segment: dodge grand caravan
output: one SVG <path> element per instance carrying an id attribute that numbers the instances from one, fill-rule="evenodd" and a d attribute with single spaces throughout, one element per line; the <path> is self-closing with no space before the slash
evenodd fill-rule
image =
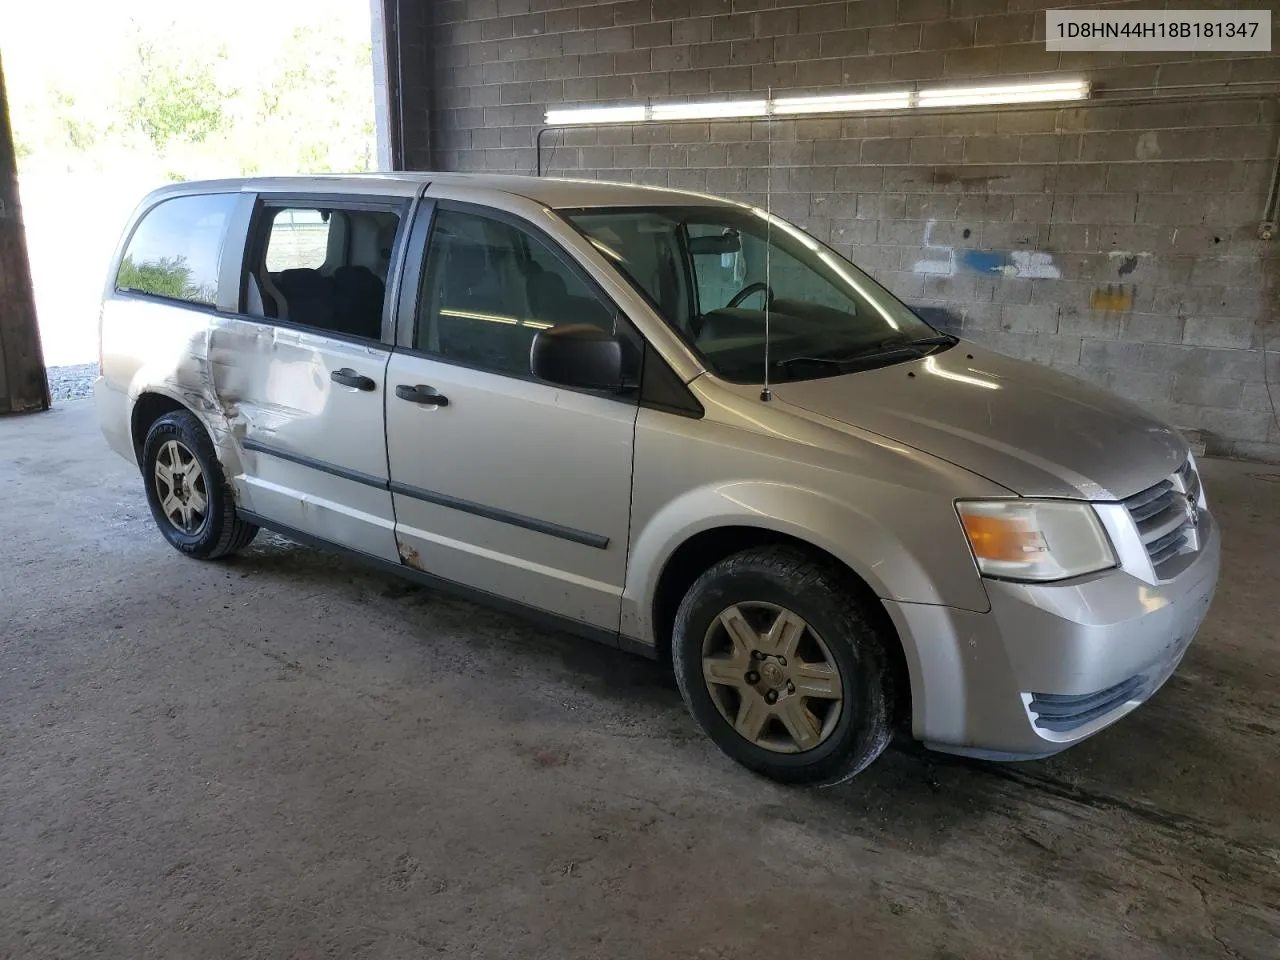
<path id="1" fill-rule="evenodd" d="M 504 176 L 403 174 L 184 183 L 146 197 L 126 229 L 103 297 L 97 405 L 109 444 L 138 465 L 155 523 L 183 554 L 212 561 L 246 546 L 262 526 L 307 544 L 336 548 L 414 579 L 528 613 L 548 624 L 670 661 L 693 719 L 731 758 L 781 781 L 834 783 L 856 774 L 881 752 L 899 721 L 929 748 L 1007 760 L 1052 754 L 1104 728 L 1148 699 L 1175 669 L 1208 609 L 1218 575 L 1220 540 L 1187 445 L 1178 433 L 1122 400 L 1040 366 L 1007 358 L 934 330 L 853 264 L 807 233 L 752 206 L 670 189 Z"/>

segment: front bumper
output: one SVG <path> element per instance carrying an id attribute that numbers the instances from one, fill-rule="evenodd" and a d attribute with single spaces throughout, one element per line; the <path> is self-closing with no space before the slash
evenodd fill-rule
<path id="1" fill-rule="evenodd" d="M 1200 523 L 1201 548 L 1191 563 L 1170 582 L 1151 584 L 1120 569 L 1062 584 L 1034 585 L 987 581 L 991 610 L 985 614 L 923 604 L 885 603 L 904 640 L 912 676 L 913 733 L 928 746 L 939 750 L 996 759 L 1025 759 L 1053 754 L 1103 729 L 1147 700 L 1171 676 L 1207 613 L 1219 572 L 1221 541 L 1216 522 L 1205 512 Z"/>

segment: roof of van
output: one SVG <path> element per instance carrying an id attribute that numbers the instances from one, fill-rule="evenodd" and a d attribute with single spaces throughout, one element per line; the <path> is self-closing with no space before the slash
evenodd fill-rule
<path id="1" fill-rule="evenodd" d="M 635 184 L 502 174 L 409 172 L 248 178 L 183 182 L 157 190 L 157 194 L 173 195 L 217 191 L 251 191 L 263 193 L 308 193 L 320 190 L 340 193 L 391 196 L 410 196 L 424 183 L 497 191 L 526 198 L 554 209 L 607 206 L 731 204 L 728 200 L 695 192 Z"/>

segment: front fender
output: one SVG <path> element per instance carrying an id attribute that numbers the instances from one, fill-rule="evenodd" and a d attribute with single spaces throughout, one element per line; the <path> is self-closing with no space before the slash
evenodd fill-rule
<path id="1" fill-rule="evenodd" d="M 921 556 L 908 549 L 899 531 L 904 525 L 917 530 L 919 520 L 890 515 L 883 519 L 874 512 L 801 486 L 764 480 L 706 484 L 683 493 L 658 509 L 634 535 L 623 598 L 621 633 L 649 645 L 657 643 L 652 614 L 661 573 L 678 548 L 692 537 L 716 528 L 751 527 L 787 535 L 822 549 L 848 566 L 882 599 L 929 604 L 948 604 L 978 611 L 989 610 L 989 603 L 953 517 L 948 522 L 949 537 L 941 530 L 932 540 L 936 548 Z"/>

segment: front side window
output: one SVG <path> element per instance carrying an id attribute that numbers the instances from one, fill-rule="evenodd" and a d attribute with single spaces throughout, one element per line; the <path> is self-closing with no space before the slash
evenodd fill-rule
<path id="1" fill-rule="evenodd" d="M 535 234 L 498 219 L 456 210 L 442 209 L 435 214 L 419 300 L 419 313 L 415 330 L 415 348 L 450 361 L 498 373 L 530 377 L 530 349 L 536 332 L 561 324 L 592 324 L 614 333 L 616 313 Z"/>
<path id="2" fill-rule="evenodd" d="M 764 376 L 767 326 L 770 378 L 780 380 L 828 376 L 907 357 L 904 347 L 926 341 L 938 349 L 950 342 L 859 269 L 800 229 L 754 208 L 710 206 L 582 209 L 559 211 L 649 300 L 717 375 L 737 383 L 760 383 Z"/>
<path id="3" fill-rule="evenodd" d="M 226 226 L 238 199 L 238 194 L 209 194 L 178 197 L 161 202 L 146 214 L 133 233 L 119 268 L 116 280 L 116 290 L 150 295 L 204 305 L 213 306 L 217 301 L 219 265 Z"/>
<path id="4" fill-rule="evenodd" d="M 272 318 L 322 331 L 370 340 L 381 339 L 387 279 L 400 222 L 397 212 L 354 205 L 290 206 L 267 204 L 258 211 L 250 242 L 249 268 L 244 280 L 245 312 L 254 317 Z"/>

